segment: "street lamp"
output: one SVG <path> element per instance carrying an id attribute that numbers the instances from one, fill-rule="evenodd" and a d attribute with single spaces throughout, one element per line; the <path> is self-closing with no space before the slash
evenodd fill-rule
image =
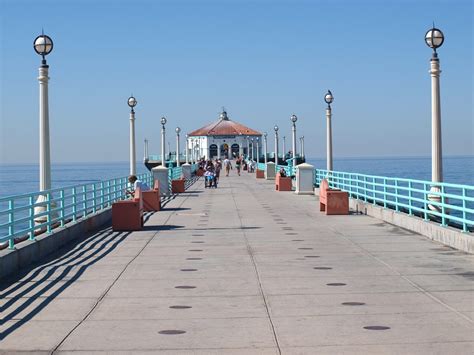
<path id="1" fill-rule="evenodd" d="M 246 136 L 247 144 L 247 161 L 250 157 L 250 137 L 248 136 Z"/>
<path id="2" fill-rule="evenodd" d="M 293 160 L 292 164 L 295 166 L 296 166 L 296 127 L 297 117 L 294 113 L 290 118 L 290 119 L 292 123 L 292 147 L 293 153 L 292 151 L 293 158 L 292 156 Z"/>
<path id="3" fill-rule="evenodd" d="M 283 160 L 286 160 L 286 136 L 283 136 L 282 139 L 282 150 Z"/>
<path id="4" fill-rule="evenodd" d="M 264 162 L 266 167 L 267 161 L 267 134 L 268 136 L 267 132 L 264 132 Z"/>
<path id="5" fill-rule="evenodd" d="M 144 141 L 144 162 L 147 162 L 149 160 L 148 153 L 148 139 L 145 138 Z"/>
<path id="6" fill-rule="evenodd" d="M 130 114 L 130 175 L 136 175 L 136 162 L 135 139 L 135 113 L 134 108 L 137 104 L 137 100 L 132 96 L 128 98 L 128 105 L 131 109 Z"/>
<path id="7" fill-rule="evenodd" d="M 35 38 L 33 45 L 35 52 L 43 57 L 39 70 L 39 75 L 38 79 L 40 87 L 39 96 L 40 96 L 39 115 L 39 187 L 40 191 L 51 190 L 51 171 L 50 148 L 49 125 L 48 78 L 49 67 L 45 59 L 48 54 L 50 54 L 53 48 L 53 40 L 43 33 Z M 47 211 L 47 206 L 45 202 L 49 201 L 50 205 L 52 204 L 47 194 L 40 194 L 36 202 L 38 204 L 34 209 L 34 215 Z M 42 216 L 35 219 L 35 222 L 39 224 L 46 222 L 48 217 Z M 10 246 L 12 248 L 14 247 L 12 242 Z"/>
<path id="8" fill-rule="evenodd" d="M 164 117 L 162 117 L 160 121 L 162 126 L 162 131 L 161 129 L 162 136 L 161 149 L 162 161 L 161 163 L 162 167 L 165 167 L 165 129 L 165 125 L 167 121 L 168 120 Z"/>
<path id="9" fill-rule="evenodd" d="M 259 137 L 256 137 L 256 153 L 257 165 L 259 162 Z"/>
<path id="10" fill-rule="evenodd" d="M 278 132 L 279 128 L 276 124 L 274 127 L 275 135 L 275 168 L 277 164 L 278 166 Z"/>
<path id="11" fill-rule="evenodd" d="M 190 135 L 186 134 L 186 138 L 185 151 L 185 160 L 186 164 L 189 164 L 188 147 L 189 144 L 188 141 L 189 136 Z"/>
<path id="12" fill-rule="evenodd" d="M 179 138 L 181 130 L 180 127 L 176 127 L 175 131 L 177 136 L 176 137 L 176 157 L 176 166 L 179 167 L 180 165 L 179 155 L 180 149 L 180 140 Z"/>
<path id="13" fill-rule="evenodd" d="M 254 158 L 254 139 L 252 136 L 251 141 L 251 159 L 253 162 Z"/>
<path id="14" fill-rule="evenodd" d="M 327 104 L 328 105 L 326 109 L 327 133 L 327 168 L 328 172 L 333 170 L 332 149 L 332 131 L 331 122 L 332 114 L 331 103 L 332 103 L 334 99 L 332 94 L 330 90 L 324 95 L 324 100 Z"/>
<path id="15" fill-rule="evenodd" d="M 302 136 L 301 139 L 301 155 L 304 159 L 305 156 L 304 145 L 304 136 Z"/>
<path id="16" fill-rule="evenodd" d="M 442 153 L 441 115 L 440 102 L 440 73 L 441 73 L 438 55 L 436 50 L 444 43 L 444 36 L 441 30 L 434 27 L 427 31 L 425 35 L 425 41 L 428 46 L 434 50 L 430 61 L 431 65 L 430 71 L 431 77 L 432 125 L 432 183 L 443 182 Z M 439 194 L 441 191 L 440 187 L 436 185 L 432 185 L 429 191 L 433 194 L 428 195 L 428 199 L 435 202 L 441 202 L 441 197 Z M 429 205 L 429 208 L 433 210 L 441 210 L 440 206 Z"/>

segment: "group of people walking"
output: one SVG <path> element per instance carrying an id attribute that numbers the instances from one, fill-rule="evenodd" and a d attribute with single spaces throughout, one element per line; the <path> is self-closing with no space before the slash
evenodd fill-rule
<path id="1" fill-rule="evenodd" d="M 232 161 L 226 157 L 223 161 L 220 159 L 211 160 L 207 160 L 203 159 L 199 161 L 199 168 L 204 171 L 205 183 L 205 187 L 212 187 L 217 188 L 217 183 L 218 185 L 221 170 L 224 169 L 226 178 L 230 173 L 233 168 Z M 247 162 L 243 156 L 238 156 L 235 160 L 235 169 L 240 177 L 241 169 L 246 170 L 253 172 L 256 166 L 256 162 L 252 161 Z"/>

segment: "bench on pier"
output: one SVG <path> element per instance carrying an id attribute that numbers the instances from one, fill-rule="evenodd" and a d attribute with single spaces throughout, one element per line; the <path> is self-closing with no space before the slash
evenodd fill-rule
<path id="1" fill-rule="evenodd" d="M 262 170 L 256 169 L 256 178 L 263 178 L 265 177 L 264 174 L 265 173 L 264 170 Z"/>
<path id="2" fill-rule="evenodd" d="M 173 180 L 171 181 L 171 185 L 172 193 L 184 193 L 185 191 L 185 179 L 183 178 L 175 180 Z"/>
<path id="3" fill-rule="evenodd" d="M 327 215 L 345 215 L 349 214 L 349 196 L 347 192 L 342 191 L 338 189 L 330 189 L 327 179 L 323 179 L 320 184 L 320 194 L 319 198 L 320 202 L 320 211 L 325 211 Z"/>
<path id="4" fill-rule="evenodd" d="M 142 192 L 143 203 L 143 207 L 144 211 L 148 212 L 151 211 L 160 211 L 161 207 L 160 195 L 160 191 L 159 180 L 155 179 L 157 180 L 154 180 L 154 185 L 152 190 Z"/>
<path id="5" fill-rule="evenodd" d="M 119 201 L 112 204 L 112 229 L 115 231 L 130 231 L 141 230 L 143 226 L 143 198 L 141 189 L 137 188 L 132 199 Z"/>
<path id="6" fill-rule="evenodd" d="M 292 191 L 292 178 L 290 177 L 282 177 L 278 172 L 275 179 L 275 187 L 277 191 Z"/>

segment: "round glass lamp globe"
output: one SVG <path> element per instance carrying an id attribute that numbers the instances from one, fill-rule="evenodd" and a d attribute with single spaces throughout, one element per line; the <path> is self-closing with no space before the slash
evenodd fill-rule
<path id="1" fill-rule="evenodd" d="M 443 44 L 444 40 L 444 35 L 442 31 L 436 28 L 431 28 L 433 29 L 428 30 L 425 35 L 425 41 L 427 45 L 431 48 L 435 49 L 440 47 Z"/>
<path id="2" fill-rule="evenodd" d="M 293 114 L 290 118 L 290 119 L 294 124 L 297 120 L 297 116 Z"/>
<path id="3" fill-rule="evenodd" d="M 280 129 L 279 128 L 276 124 L 274 127 L 275 132 L 276 132 Z"/>
<path id="4" fill-rule="evenodd" d="M 324 99 L 327 104 L 331 104 L 332 103 L 334 99 L 332 94 L 330 90 L 327 91 L 329 92 L 325 95 Z"/>
<path id="5" fill-rule="evenodd" d="M 162 117 L 160 121 L 162 125 L 165 125 L 167 121 L 165 117 Z"/>
<path id="6" fill-rule="evenodd" d="M 128 106 L 133 108 L 134 107 L 137 105 L 137 101 L 132 95 L 128 100 Z"/>
<path id="7" fill-rule="evenodd" d="M 180 127 L 177 127 L 175 130 L 178 135 L 181 131 Z"/>
<path id="8" fill-rule="evenodd" d="M 47 55 L 52 51 L 53 47 L 53 42 L 51 38 L 49 36 L 42 34 L 37 37 L 34 41 L 34 49 L 38 54 L 43 56 Z"/>

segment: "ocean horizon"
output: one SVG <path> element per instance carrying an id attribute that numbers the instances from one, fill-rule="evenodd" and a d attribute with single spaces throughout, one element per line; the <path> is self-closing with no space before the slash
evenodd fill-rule
<path id="1" fill-rule="evenodd" d="M 418 156 L 401 157 L 342 157 L 334 158 L 333 165 L 335 171 L 351 172 L 379 176 L 395 177 L 431 181 L 431 157 Z M 58 188 L 91 183 L 121 177 L 127 176 L 129 172 L 129 163 L 125 161 L 109 162 L 73 162 L 52 163 L 52 188 Z M 0 163 L 0 198 L 18 194 L 35 192 L 39 190 L 39 165 L 34 163 L 20 163 L 10 164 Z M 474 156 L 465 155 L 447 156 L 443 158 L 444 181 L 452 184 L 474 185 Z M 326 158 L 307 158 L 307 163 L 314 165 L 318 169 L 326 169 Z M 149 171 L 140 160 L 137 164 L 137 175 Z"/>

